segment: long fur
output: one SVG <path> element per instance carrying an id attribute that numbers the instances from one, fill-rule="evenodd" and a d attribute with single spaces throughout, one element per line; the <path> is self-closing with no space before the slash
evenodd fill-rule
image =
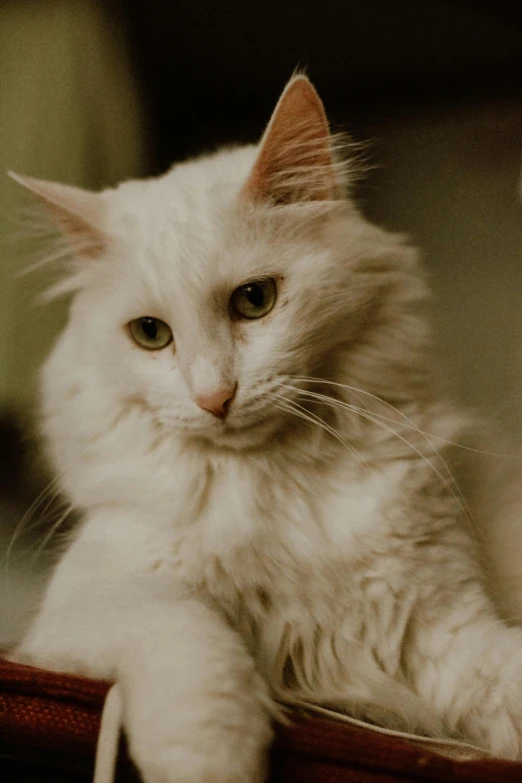
<path id="1" fill-rule="evenodd" d="M 69 321 L 43 370 L 42 422 L 52 459 L 68 498 L 84 517 L 56 571 L 36 621 L 14 655 L 51 668 L 113 679 L 121 685 L 125 726 L 132 754 L 146 781 L 262 781 L 275 699 L 314 701 L 393 726 L 435 735 L 461 736 L 506 758 L 520 757 L 522 722 L 522 632 L 502 622 L 486 587 L 468 506 L 455 479 L 455 447 L 471 424 L 441 398 L 432 377 L 429 333 L 424 315 L 427 292 L 416 253 L 405 240 L 368 224 L 349 198 L 349 171 L 334 149 L 326 171 L 313 169 L 317 151 L 296 128 L 297 150 L 279 149 L 261 200 L 244 191 L 260 151 L 254 147 L 239 148 L 181 164 L 159 179 L 127 183 L 103 194 L 108 248 L 98 259 L 78 262 L 59 290 L 74 292 Z M 230 318 L 229 294 L 244 282 L 269 277 L 278 281 L 275 309 L 257 322 Z M 163 351 L 147 352 L 132 343 L 124 324 L 145 314 L 168 322 L 175 342 Z M 238 388 L 225 422 L 196 406 L 198 396 L 233 382 Z M 317 198 L 328 189 L 320 183 L 335 172 L 335 198 Z"/>

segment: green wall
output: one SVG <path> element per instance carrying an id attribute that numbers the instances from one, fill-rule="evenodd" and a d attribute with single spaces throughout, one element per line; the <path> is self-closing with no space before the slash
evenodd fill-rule
<path id="1" fill-rule="evenodd" d="M 107 11 L 107 5 L 90 0 L 22 0 L 0 4 L 0 408 L 32 409 L 37 370 L 66 314 L 66 302 L 40 305 L 35 300 L 48 282 L 51 269 L 20 276 L 20 272 L 42 254 L 44 244 L 29 238 L 35 220 L 30 216 L 31 198 L 4 173 L 11 169 L 26 174 L 96 189 L 142 174 L 147 164 L 147 144 L 138 91 L 131 71 L 122 20 Z"/>

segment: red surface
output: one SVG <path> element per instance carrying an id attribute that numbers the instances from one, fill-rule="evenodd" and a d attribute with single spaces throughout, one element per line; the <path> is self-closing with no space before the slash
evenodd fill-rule
<path id="1" fill-rule="evenodd" d="M 440 783 L 522 781 L 522 764 L 493 760 L 469 762 L 454 762 L 419 748 L 405 741 L 348 725 L 319 718 L 293 714 L 291 726 L 278 726 L 272 758 L 271 782 L 278 783 L 388 783 L 399 781 L 436 781 Z M 52 763 L 58 769 L 67 766 L 88 770 L 92 768 L 103 703 L 109 684 L 67 675 L 57 674 L 0 660 L 0 752 L 25 761 Z"/>

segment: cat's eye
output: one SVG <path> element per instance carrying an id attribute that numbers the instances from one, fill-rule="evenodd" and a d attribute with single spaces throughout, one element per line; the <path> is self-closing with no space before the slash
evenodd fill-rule
<path id="1" fill-rule="evenodd" d="M 248 282 L 235 289 L 230 298 L 230 305 L 233 313 L 241 318 L 248 319 L 257 319 L 266 315 L 271 311 L 275 304 L 277 295 L 277 290 L 275 280 L 268 278 Z"/>
<path id="2" fill-rule="evenodd" d="M 163 349 L 172 342 L 173 337 L 171 329 L 166 323 L 159 319 L 147 316 L 135 319 L 129 322 L 128 327 L 130 334 L 135 342 L 141 347 L 151 351 Z"/>

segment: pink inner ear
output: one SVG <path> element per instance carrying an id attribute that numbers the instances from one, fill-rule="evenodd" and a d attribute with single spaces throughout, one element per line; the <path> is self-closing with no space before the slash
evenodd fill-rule
<path id="1" fill-rule="evenodd" d="M 304 201 L 329 200 L 335 197 L 336 184 L 333 166 L 330 131 L 322 102 L 310 82 L 302 75 L 291 80 L 280 98 L 261 142 L 259 154 L 243 192 L 245 196 L 257 200 L 264 199 L 286 203 Z"/>
<path id="2" fill-rule="evenodd" d="M 100 256 L 106 248 L 107 239 L 103 229 L 105 221 L 105 211 L 103 201 L 99 195 L 82 189 L 44 180 L 23 176 L 10 172 L 10 176 L 18 183 L 37 196 L 44 205 L 54 222 L 77 254 L 90 258 L 94 258 Z"/>

